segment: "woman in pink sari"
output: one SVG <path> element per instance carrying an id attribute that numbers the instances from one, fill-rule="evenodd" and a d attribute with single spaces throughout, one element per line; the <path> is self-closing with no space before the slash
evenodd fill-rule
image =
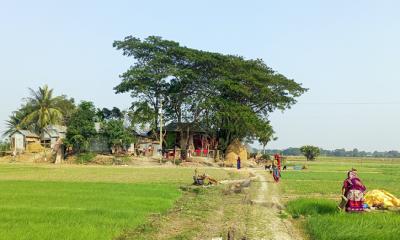
<path id="1" fill-rule="evenodd" d="M 360 212 L 364 210 L 363 206 L 364 202 L 364 192 L 366 191 L 366 187 L 364 186 L 362 182 L 357 175 L 357 173 L 355 169 L 354 169 L 348 172 L 348 178 L 344 181 L 342 189 L 342 194 L 347 198 L 346 211 L 349 212 Z"/>

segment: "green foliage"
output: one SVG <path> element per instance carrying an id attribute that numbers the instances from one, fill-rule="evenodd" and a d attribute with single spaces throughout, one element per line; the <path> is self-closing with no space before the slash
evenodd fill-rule
<path id="1" fill-rule="evenodd" d="M 26 128 L 22 121 L 25 115 L 21 110 L 15 112 L 8 118 L 10 119 L 6 120 L 6 129 L 3 133 L 3 136 L 6 137 L 10 136 L 13 133 L 18 130 Z"/>
<path id="2" fill-rule="evenodd" d="M 305 156 L 307 160 L 315 160 L 317 156 L 318 157 L 320 153 L 320 149 L 317 147 L 309 145 L 305 145 L 307 146 L 302 146 L 300 149 L 301 153 Z"/>
<path id="3" fill-rule="evenodd" d="M 115 107 L 111 108 L 113 109 L 104 108 L 100 110 L 101 109 L 98 109 L 96 114 L 99 119 L 104 121 L 105 120 L 112 120 L 110 119 L 119 120 L 123 120 L 124 116 L 124 112 L 122 112 L 119 108 Z"/>
<path id="4" fill-rule="evenodd" d="M 65 143 L 70 146 L 72 146 L 74 150 L 78 152 L 87 150 L 89 143 L 90 139 L 96 136 L 95 122 L 96 118 L 96 110 L 92 102 L 83 101 L 79 105 L 77 109 L 71 116 L 70 120 L 67 125 L 67 130 Z"/>
<path id="5" fill-rule="evenodd" d="M 4 156 L 6 151 L 10 151 L 10 143 L 7 141 L 1 141 L 0 139 L 0 156 Z"/>
<path id="6" fill-rule="evenodd" d="M 121 75 L 122 81 L 115 89 L 116 93 L 130 92 L 132 97 L 136 100 L 132 104 L 132 111 L 131 116 L 135 124 L 150 124 L 154 130 L 158 125 L 158 112 L 160 102 L 165 94 L 168 85 L 166 79 L 170 74 L 171 61 L 169 53 L 171 48 L 176 47 L 177 43 L 170 41 L 165 41 L 158 37 L 149 37 L 142 41 L 140 39 L 129 36 L 122 41 L 115 41 L 113 46 L 119 50 L 123 50 L 123 55 L 128 56 L 133 56 L 136 60 L 136 64 L 130 67 L 129 70 Z"/>
<path id="7" fill-rule="evenodd" d="M 4 141 L 0 140 L 0 151 L 6 151 L 10 150 L 10 143 L 8 141 Z"/>
<path id="8" fill-rule="evenodd" d="M 307 89 L 301 87 L 301 85 L 272 70 L 261 60 L 247 60 L 242 57 L 202 51 L 181 46 L 176 42 L 164 40 L 159 37 L 151 36 L 143 40 L 129 36 L 122 41 L 114 41 L 114 46 L 119 50 L 123 50 L 123 55 L 135 57 L 136 63 L 129 70 L 122 75 L 122 81 L 115 89 L 117 93 L 130 92 L 134 100 L 132 107 L 131 118 L 135 124 L 139 122 L 149 124 L 153 129 L 158 126 L 157 118 L 160 100 L 164 100 L 165 116 L 167 121 L 176 122 L 184 133 L 183 123 L 190 127 L 200 125 L 206 130 L 209 135 L 219 139 L 220 148 L 224 150 L 234 139 L 257 139 L 266 144 L 273 138 L 273 131 L 268 119 L 269 114 L 276 109 L 284 110 L 296 103 L 295 98 L 303 94 Z"/>
<path id="9" fill-rule="evenodd" d="M 76 156 L 76 162 L 80 164 L 86 164 L 91 162 L 96 157 L 96 153 L 88 152 L 86 153 L 81 153 Z"/>
<path id="10" fill-rule="evenodd" d="M 7 129 L 3 134 L 3 136 L 8 136 L 17 130 L 26 129 L 39 133 L 49 124 L 60 124 L 65 125 L 74 111 L 75 109 L 74 99 L 68 99 L 66 95 L 58 96 L 53 96 L 53 89 L 51 89 L 46 85 L 35 91 L 29 88 L 31 96 L 27 98 L 20 108 L 12 113 L 12 114 L 6 122 Z"/>
<path id="11" fill-rule="evenodd" d="M 63 97 L 53 97 L 53 89 L 48 89 L 50 88 L 46 85 L 43 87 L 39 87 L 38 91 L 33 91 L 35 90 L 29 88 L 31 95 L 27 100 L 28 106 L 31 108 L 27 115 L 23 118 L 22 122 L 26 125 L 35 125 L 35 129 L 40 132 L 47 126 L 51 124 L 58 124 L 62 122 L 63 118 L 63 114 L 59 104 Z"/>
<path id="12" fill-rule="evenodd" d="M 124 126 L 124 124 L 123 120 L 110 120 L 102 123 L 101 134 L 107 141 L 108 145 L 112 148 L 116 149 L 117 148 L 121 148 L 123 149 L 128 146 L 133 142 L 133 135 L 131 131 Z"/>

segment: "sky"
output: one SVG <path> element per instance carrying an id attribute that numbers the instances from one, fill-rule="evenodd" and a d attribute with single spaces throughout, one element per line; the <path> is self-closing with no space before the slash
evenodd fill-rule
<path id="1" fill-rule="evenodd" d="M 261 58 L 272 68 L 306 87 L 310 90 L 298 99 L 298 103 L 289 110 L 271 113 L 270 119 L 279 139 L 269 144 L 268 148 L 298 147 L 306 144 L 310 144 L 329 149 L 341 148 L 367 150 L 400 150 L 400 83 L 399 79 L 400 47 L 400 1 L 339 0 L 335 1 L 290 1 L 254 0 L 242 1 L 226 0 L 180 1 L 176 0 L 120 1 L 80 1 L 76 0 L 60 1 L 10 1 L 0 0 L 0 132 L 5 130 L 4 122 L 12 112 L 19 107 L 23 98 L 28 96 L 28 88 L 35 89 L 47 83 L 57 94 L 65 94 L 79 101 L 91 100 L 99 107 L 119 107 L 123 109 L 130 106 L 131 99 L 129 94 L 115 94 L 113 89 L 120 81 L 119 74 L 123 73 L 134 61 L 112 47 L 113 41 L 120 40 L 129 35 L 141 38 L 153 35 L 176 41 L 188 47 L 229 54 L 241 55 L 248 59 Z"/>

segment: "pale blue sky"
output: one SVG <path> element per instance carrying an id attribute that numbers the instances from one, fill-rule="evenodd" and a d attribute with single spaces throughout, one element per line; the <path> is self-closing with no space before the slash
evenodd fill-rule
<path id="1" fill-rule="evenodd" d="M 398 93 L 400 88 L 399 74 L 400 42 L 400 1 L 232 1 L 212 0 L 204 1 L 48 1 L 0 1 L 0 79 L 1 83 L 0 108 L 0 131 L 4 130 L 4 122 L 10 113 L 19 106 L 29 87 L 36 88 L 46 83 L 59 94 L 63 93 L 78 100 L 86 99 L 94 101 L 97 106 L 127 108 L 130 104 L 129 95 L 114 95 L 112 88 L 120 82 L 118 75 L 128 68 L 132 60 L 124 57 L 112 47 L 112 42 L 130 34 L 142 38 L 150 35 L 158 35 L 190 47 L 211 51 L 241 55 L 247 58 L 263 58 L 269 66 L 309 88 L 309 92 L 299 99 L 299 104 L 286 112 L 272 114 L 271 120 L 279 138 L 269 148 L 279 148 L 312 144 L 331 149 L 344 147 L 350 149 L 356 147 L 363 150 L 400 150 L 400 97 Z M 392 103 L 388 104 L 336 104 L 332 103 Z"/>

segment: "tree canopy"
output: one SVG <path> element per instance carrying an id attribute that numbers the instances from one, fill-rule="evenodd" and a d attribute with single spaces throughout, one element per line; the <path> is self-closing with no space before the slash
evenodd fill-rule
<path id="1" fill-rule="evenodd" d="M 135 58 L 135 62 L 126 72 L 121 75 L 122 82 L 115 87 L 116 93 L 130 92 L 133 98 L 132 107 L 132 114 L 137 120 L 146 121 L 154 128 L 158 126 L 157 119 L 160 101 L 164 101 L 165 116 L 167 121 L 181 123 L 202 125 L 211 136 L 218 138 L 220 142 L 220 148 L 224 150 L 234 139 L 249 139 L 267 142 L 272 138 L 272 129 L 268 118 L 269 114 L 275 110 L 284 110 L 296 103 L 296 99 L 306 91 L 301 85 L 268 67 L 261 59 L 249 60 L 239 56 L 208 52 L 185 47 L 174 41 L 165 40 L 160 37 L 151 36 L 143 40 L 130 36 L 121 41 L 115 41 L 113 46 L 122 51 L 124 55 Z"/>
<path id="2" fill-rule="evenodd" d="M 318 157 L 320 153 L 320 149 L 317 147 L 309 145 L 305 145 L 307 146 L 302 146 L 300 149 L 301 153 L 305 156 L 308 161 L 312 160 L 311 161 L 316 159 L 316 157 Z"/>
<path id="3" fill-rule="evenodd" d="M 115 153 L 121 151 L 127 147 L 129 147 L 132 142 L 133 144 L 133 135 L 131 131 L 129 131 L 129 129 L 124 126 L 124 122 L 122 120 L 112 119 L 108 121 L 104 121 L 102 124 L 101 131 L 101 136 L 105 138 L 106 140 L 108 145 L 111 149 L 113 153 Z"/>
<path id="4" fill-rule="evenodd" d="M 72 114 L 70 119 L 67 125 L 68 125 L 65 143 L 68 145 L 73 147 L 75 151 L 82 152 L 80 151 L 85 150 L 88 148 L 90 139 L 94 137 L 97 133 L 95 128 L 96 114 L 96 109 L 93 103 L 86 101 L 82 101 L 78 106 L 77 110 Z"/>

